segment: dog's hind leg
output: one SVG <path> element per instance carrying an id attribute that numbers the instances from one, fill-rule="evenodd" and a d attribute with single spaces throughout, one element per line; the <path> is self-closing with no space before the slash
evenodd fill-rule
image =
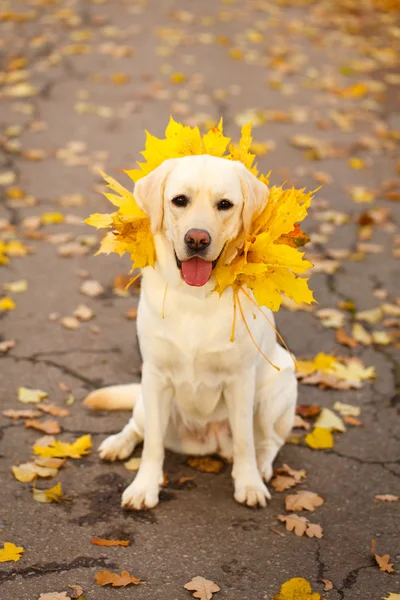
<path id="1" fill-rule="evenodd" d="M 295 409 L 297 398 L 297 382 L 294 370 L 293 364 L 285 365 L 285 360 L 281 370 L 257 392 L 256 411 L 254 419 L 256 454 L 258 467 L 261 475 L 266 483 L 271 479 L 273 472 L 273 462 L 282 446 L 289 435 L 294 423 Z"/>
<path id="2" fill-rule="evenodd" d="M 102 460 L 112 461 L 125 459 L 130 456 L 135 448 L 144 438 L 144 407 L 141 393 L 139 392 L 133 412 L 133 414 L 127 425 L 117 434 L 110 436 L 103 441 L 99 448 L 99 455 Z"/>

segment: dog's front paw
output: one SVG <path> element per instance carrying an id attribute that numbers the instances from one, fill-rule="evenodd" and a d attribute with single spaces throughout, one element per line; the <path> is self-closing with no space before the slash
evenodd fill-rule
<path id="1" fill-rule="evenodd" d="M 267 506 L 267 499 L 272 498 L 266 486 L 265 486 L 258 472 L 250 477 L 247 475 L 235 478 L 235 488 L 234 497 L 237 502 L 251 507 L 255 507 L 259 505 L 263 507 Z"/>
<path id="2" fill-rule="evenodd" d="M 136 445 L 137 441 L 136 437 L 134 433 L 128 434 L 127 432 L 121 431 L 120 433 L 110 436 L 103 441 L 98 450 L 100 458 L 103 460 L 114 462 L 116 460 L 122 460 L 128 458 L 132 453 Z"/>
<path id="3" fill-rule="evenodd" d="M 123 493 L 122 498 L 122 507 L 126 509 L 141 510 L 154 508 L 159 503 L 159 496 L 160 484 L 163 478 L 153 476 L 141 475 L 139 472 L 132 484 L 127 487 Z"/>

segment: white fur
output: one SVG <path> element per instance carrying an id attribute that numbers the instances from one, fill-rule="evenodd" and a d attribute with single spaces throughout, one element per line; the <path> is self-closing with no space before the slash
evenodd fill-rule
<path id="1" fill-rule="evenodd" d="M 248 211 L 249 194 L 243 200 L 243 182 L 239 179 L 235 163 L 212 157 L 192 157 L 175 161 L 174 167 L 186 161 L 185 169 L 175 172 L 175 186 L 165 198 L 164 186 L 171 187 L 171 181 L 163 166 L 163 186 L 159 199 L 152 180 L 152 202 L 163 204 L 164 216 L 155 237 L 157 261 L 155 267 L 144 268 L 137 321 L 137 328 L 143 360 L 141 391 L 137 386 L 119 386 L 93 392 L 86 401 L 89 406 L 100 408 L 124 407 L 135 404 L 132 418 L 121 432 L 108 438 L 101 444 L 99 452 L 102 460 L 126 459 L 138 443 L 145 439 L 141 465 L 135 480 L 124 492 L 122 501 L 123 507 L 135 509 L 152 508 L 158 503 L 158 496 L 163 477 L 164 447 L 177 452 L 201 455 L 216 453 L 233 461 L 234 496 L 237 501 L 252 506 L 265 506 L 270 495 L 265 484 L 272 476 L 272 462 L 293 426 L 297 389 L 293 362 L 286 350 L 277 344 L 274 329 L 243 293 L 239 292 L 239 298 L 249 328 L 259 348 L 281 371 L 274 369 L 261 354 L 251 339 L 238 310 L 234 342 L 230 341 L 233 318 L 233 293 L 230 287 L 220 296 L 213 290 L 215 283 L 212 277 L 203 287 L 191 287 L 184 282 L 175 260 L 174 251 L 182 242 L 173 226 L 168 224 L 169 199 L 189 182 L 203 193 L 207 184 L 213 186 L 219 176 L 226 191 L 221 192 L 225 198 L 232 189 L 237 213 L 229 228 L 215 223 L 209 261 L 213 260 L 227 244 L 231 244 L 240 234 L 241 212 Z M 196 226 L 196 197 L 191 206 L 193 220 L 184 226 Z M 203 202 L 202 213 L 203 221 L 212 219 L 211 208 L 205 211 Z M 264 308 L 265 315 L 273 322 L 272 312 Z M 145 206 L 151 219 L 151 207 Z M 264 204 L 269 197 L 266 187 Z M 259 206 L 252 210 L 259 213 Z"/>

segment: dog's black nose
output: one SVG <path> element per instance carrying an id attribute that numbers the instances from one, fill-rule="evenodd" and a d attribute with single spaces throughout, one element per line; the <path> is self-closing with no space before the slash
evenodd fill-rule
<path id="1" fill-rule="evenodd" d="M 209 233 L 205 230 L 197 229 L 190 229 L 186 234 L 184 240 L 186 245 L 190 250 L 199 252 L 204 250 L 210 245 L 211 241 L 211 237 Z"/>

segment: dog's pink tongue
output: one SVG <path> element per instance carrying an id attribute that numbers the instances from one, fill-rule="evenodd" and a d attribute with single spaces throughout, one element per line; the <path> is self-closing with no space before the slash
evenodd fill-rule
<path id="1" fill-rule="evenodd" d="M 206 284 L 209 279 L 211 275 L 212 269 L 212 262 L 206 261 L 198 257 L 195 257 L 191 259 L 183 262 L 181 268 L 183 277 L 186 283 L 191 286 L 202 286 Z"/>

